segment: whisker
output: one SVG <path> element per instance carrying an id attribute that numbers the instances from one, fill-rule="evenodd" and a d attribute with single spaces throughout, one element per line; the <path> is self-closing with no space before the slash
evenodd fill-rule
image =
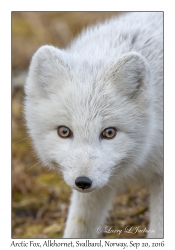
<path id="1" fill-rule="evenodd" d="M 31 168 L 32 168 L 39 164 L 40 163 L 42 162 L 40 161 L 38 162 L 32 166 L 27 169 L 28 172 Z"/>
<path id="2" fill-rule="evenodd" d="M 61 178 L 59 178 L 59 176 L 55 177 L 51 182 L 52 183 Z M 60 180 L 60 181 L 61 181 L 62 180 Z"/>
<path id="3" fill-rule="evenodd" d="M 59 186 L 61 184 L 64 183 L 64 180 L 60 180 L 58 183 Z"/>
<path id="4" fill-rule="evenodd" d="M 30 138 L 28 137 L 30 136 L 26 137 L 12 144 L 12 146 L 28 138 Z"/>

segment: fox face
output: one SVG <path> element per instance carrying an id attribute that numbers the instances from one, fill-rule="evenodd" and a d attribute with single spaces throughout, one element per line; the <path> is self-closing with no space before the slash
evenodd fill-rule
<path id="1" fill-rule="evenodd" d="M 94 190 L 102 188 L 110 183 L 112 178 L 114 177 L 119 179 L 131 173 L 139 165 L 143 164 L 146 155 L 149 148 L 154 117 L 152 109 L 153 103 L 151 73 L 147 62 L 144 57 L 137 53 L 133 52 L 127 53 L 119 58 L 114 58 L 110 61 L 106 61 L 101 58 L 91 61 L 87 61 L 77 55 L 67 53 L 51 46 L 43 46 L 33 56 L 25 86 L 25 114 L 27 126 L 37 152 L 44 165 L 49 166 L 61 172 L 66 183 L 72 188 L 82 192 L 90 192 Z"/>

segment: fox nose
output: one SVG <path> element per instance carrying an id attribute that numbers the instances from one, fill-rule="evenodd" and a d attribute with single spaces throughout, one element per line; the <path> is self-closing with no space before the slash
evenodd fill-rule
<path id="1" fill-rule="evenodd" d="M 92 182 L 89 178 L 82 176 L 78 177 L 77 177 L 75 181 L 76 186 L 84 190 L 85 189 L 87 189 L 91 187 L 92 183 Z"/>

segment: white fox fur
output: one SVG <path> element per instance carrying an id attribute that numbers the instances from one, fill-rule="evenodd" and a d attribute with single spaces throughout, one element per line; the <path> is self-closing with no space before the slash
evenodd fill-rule
<path id="1" fill-rule="evenodd" d="M 73 190 L 68 218 L 64 234 L 64 238 L 97 238 L 96 227 L 105 224 L 105 219 L 114 197 L 124 185 L 136 180 L 150 189 L 150 230 L 154 230 L 154 233 L 149 233 L 147 237 L 152 238 L 163 238 L 163 12 L 140 12 L 136 13 L 128 13 L 83 31 L 81 35 L 73 41 L 69 47 L 63 50 L 50 46 L 42 46 L 33 56 L 25 86 L 25 113 L 28 129 L 38 154 L 44 165 L 49 166 L 61 172 L 65 181 Z M 92 180 L 92 186 L 84 190 L 76 186 L 75 181 L 78 176 L 84 176 Z M 69 138 L 62 138 L 58 136 L 57 131 L 58 126 L 66 126 L 72 131 L 73 136 Z M 106 139 L 99 137 L 103 130 L 110 127 L 114 128 L 118 131 L 113 139 Z"/>

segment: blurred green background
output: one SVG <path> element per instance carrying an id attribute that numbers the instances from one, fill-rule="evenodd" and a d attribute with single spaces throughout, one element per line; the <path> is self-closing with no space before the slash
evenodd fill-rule
<path id="1" fill-rule="evenodd" d="M 24 96 L 23 87 L 31 58 L 34 52 L 42 45 L 47 44 L 51 44 L 60 48 L 66 47 L 70 42 L 83 28 L 116 15 L 123 14 L 116 12 L 12 12 L 12 238 L 61 238 L 64 230 L 69 204 L 69 200 L 72 190 L 68 187 L 57 173 L 42 167 L 32 146 L 31 141 L 26 132 L 23 110 L 23 100 Z M 135 227 L 140 226 L 144 229 L 148 224 L 148 191 L 144 188 L 140 188 L 133 186 L 125 193 L 115 198 L 113 209 L 110 213 L 106 225 L 110 225 L 113 229 L 123 229 L 127 226 L 133 226 L 133 232 Z M 145 233 L 134 234 L 130 234 L 122 232 L 119 236 L 115 234 L 103 234 L 101 238 L 145 238 Z"/>

